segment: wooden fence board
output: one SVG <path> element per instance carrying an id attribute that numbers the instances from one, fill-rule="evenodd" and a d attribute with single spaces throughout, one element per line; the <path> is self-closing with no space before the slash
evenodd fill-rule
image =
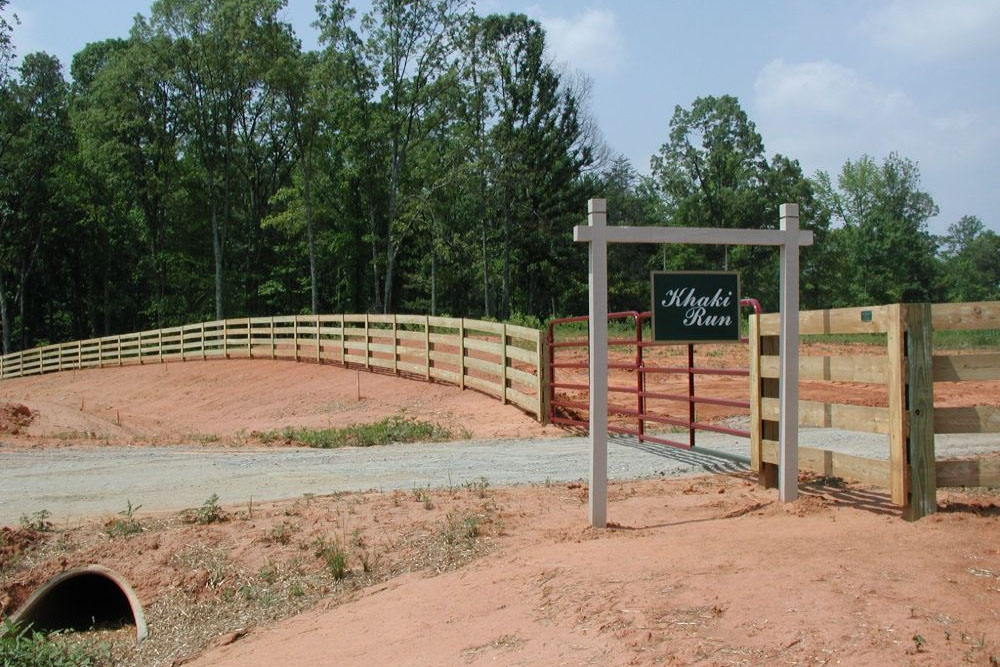
<path id="1" fill-rule="evenodd" d="M 973 460 L 941 460 L 935 462 L 937 487 L 979 487 L 1000 488 L 1000 459 L 977 459 Z"/>
<path id="2" fill-rule="evenodd" d="M 493 362 L 472 358 L 465 358 L 465 367 L 470 368 L 499 377 L 501 376 L 503 371 L 501 366 L 498 362 Z"/>
<path id="3" fill-rule="evenodd" d="M 889 413 L 887 408 L 841 404 L 831 404 L 809 401 L 799 401 L 800 424 L 804 426 L 824 428 L 832 428 L 884 434 L 889 433 Z M 777 421 L 779 413 L 779 399 L 766 397 L 761 399 L 761 413 L 764 420 Z"/>
<path id="4" fill-rule="evenodd" d="M 934 415 L 934 432 L 938 434 L 977 433 L 1000 433 L 1000 407 L 990 406 L 968 406 L 964 407 L 935 408 Z"/>
<path id="5" fill-rule="evenodd" d="M 889 487 L 890 472 L 888 460 L 862 457 L 810 447 L 798 447 L 799 469 L 826 476 L 843 478 L 883 487 Z M 762 455 L 765 462 L 775 464 L 779 463 L 778 452 L 778 442 L 771 440 L 764 440 L 762 444 Z"/>
<path id="6" fill-rule="evenodd" d="M 946 355 L 934 356 L 932 360 L 933 376 L 933 382 L 949 382 L 979 380 L 1000 380 L 1000 354 L 992 353 L 953 355 Z"/>
<path id="7" fill-rule="evenodd" d="M 1000 302 L 978 302 L 951 304 L 932 304 L 932 325 L 934 330 L 969 330 L 1000 329 Z"/>
<path id="8" fill-rule="evenodd" d="M 887 310 L 888 306 L 876 306 L 865 308 L 847 308 L 800 312 L 800 335 L 867 333 L 886 333 L 889 314 Z M 760 335 L 779 335 L 779 315 L 774 313 L 760 316 Z"/>
<path id="9" fill-rule="evenodd" d="M 885 357 L 869 356 L 847 357 L 813 356 L 800 356 L 800 380 L 846 382 L 876 384 L 887 384 L 889 378 L 888 361 Z M 761 367 L 761 376 L 767 378 L 778 378 L 780 357 L 771 355 L 760 357 Z"/>
<path id="10" fill-rule="evenodd" d="M 501 396 L 501 387 L 494 383 L 468 374 L 465 378 L 465 382 L 466 386 L 474 388 L 494 396 Z"/>

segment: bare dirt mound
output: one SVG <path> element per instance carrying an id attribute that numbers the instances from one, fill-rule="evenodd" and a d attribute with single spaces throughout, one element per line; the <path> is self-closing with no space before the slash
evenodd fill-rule
<path id="1" fill-rule="evenodd" d="M 5 402 L 0 404 L 0 433 L 11 435 L 16 435 L 32 423 L 37 414 L 23 404 Z"/>
<path id="2" fill-rule="evenodd" d="M 218 360 L 75 371 L 9 380 L 0 383 L 0 399 L 19 402 L 36 417 L 18 432 L 20 443 L 94 441 L 120 444 L 213 443 L 243 444 L 255 434 L 290 427 L 328 428 L 375 421 L 401 413 L 412 418 L 434 422 L 470 437 L 493 438 L 557 434 L 556 429 L 544 429 L 530 416 L 495 399 L 472 390 L 327 365 L 264 360 Z"/>
<path id="3" fill-rule="evenodd" d="M 884 494 L 858 486 L 803 479 L 801 499 L 785 505 L 741 475 L 620 483 L 610 488 L 609 529 L 593 529 L 586 524 L 586 484 L 495 489 L 484 482 L 451 489 L 313 497 L 268 506 L 200 507 L 177 516 L 121 515 L 67 529 L 49 528 L 0 573 L 0 600 L 8 610 L 54 573 L 96 561 L 124 574 L 141 596 L 151 637 L 137 650 L 130 629 L 87 633 L 114 644 L 114 665 L 217 667 L 356 665 L 676 665 L 703 664 L 995 665 L 1000 656 L 997 616 L 1000 605 L 1000 498 L 995 494 L 941 493 L 942 511 L 915 524 L 903 522 Z"/>

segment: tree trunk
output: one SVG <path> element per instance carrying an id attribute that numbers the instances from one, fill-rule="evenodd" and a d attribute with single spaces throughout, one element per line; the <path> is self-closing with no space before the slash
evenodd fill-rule
<path id="1" fill-rule="evenodd" d="M 223 253 L 221 231 L 218 217 L 218 213 L 215 206 L 213 206 L 212 215 L 212 230 L 215 271 L 214 285 L 215 291 L 215 313 L 216 319 L 220 320 L 224 319 L 223 294 Z"/>
<path id="2" fill-rule="evenodd" d="M 482 250 L 483 272 L 483 287 L 484 309 L 484 316 L 488 318 L 490 314 L 489 303 L 489 284 L 488 263 L 487 248 L 486 227 L 484 223 L 482 230 Z"/>
<path id="3" fill-rule="evenodd" d="M 2 334 L 3 354 L 9 354 L 12 352 L 11 347 L 11 327 L 7 296 L 2 271 L 0 271 L 0 320 L 2 320 Z"/>
<path id="4" fill-rule="evenodd" d="M 318 290 L 316 264 L 315 247 L 311 194 L 311 176 L 309 167 L 303 163 L 303 172 L 306 222 L 308 246 L 310 276 L 311 298 L 311 310 L 312 314 L 318 314 L 319 310 L 318 299 Z"/>

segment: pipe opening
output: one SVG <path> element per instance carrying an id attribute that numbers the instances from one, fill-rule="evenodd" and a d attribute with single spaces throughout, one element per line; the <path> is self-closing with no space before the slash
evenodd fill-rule
<path id="1" fill-rule="evenodd" d="M 38 589 L 11 619 L 22 626 L 30 624 L 34 630 L 49 632 L 59 630 L 83 631 L 93 629 L 117 629 L 127 625 L 136 626 L 137 642 L 141 642 L 148 634 L 142 609 L 133 589 L 125 579 L 113 571 L 100 566 L 90 566 L 64 572 L 51 579 Z"/>

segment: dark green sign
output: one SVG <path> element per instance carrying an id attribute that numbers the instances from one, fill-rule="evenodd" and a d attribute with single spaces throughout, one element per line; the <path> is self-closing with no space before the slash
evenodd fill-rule
<path id="1" fill-rule="evenodd" d="M 659 342 L 689 343 L 694 342 L 731 342 L 740 340 L 739 302 L 740 298 L 738 272 L 652 272 L 652 306 L 653 340 Z"/>

